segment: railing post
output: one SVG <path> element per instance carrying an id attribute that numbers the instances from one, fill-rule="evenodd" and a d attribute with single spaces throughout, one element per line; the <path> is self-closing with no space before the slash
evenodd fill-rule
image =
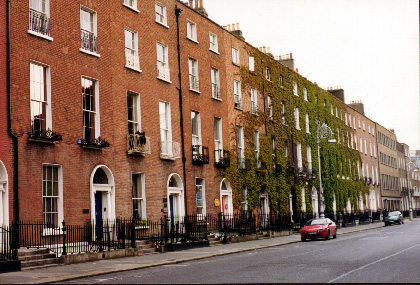
<path id="1" fill-rule="evenodd" d="M 63 233 L 63 248 L 62 255 L 67 255 L 66 240 L 66 232 L 67 230 L 65 225 L 65 221 L 63 219 L 62 225 L 63 225 L 62 229 Z"/>
<path id="2" fill-rule="evenodd" d="M 130 226 L 131 228 L 131 248 L 136 248 L 135 233 L 135 225 L 134 220 L 133 220 Z"/>

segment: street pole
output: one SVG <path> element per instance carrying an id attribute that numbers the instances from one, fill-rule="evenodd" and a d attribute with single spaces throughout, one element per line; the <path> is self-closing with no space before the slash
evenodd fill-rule
<path id="1" fill-rule="evenodd" d="M 413 220 L 412 203 L 411 197 L 411 193 L 409 185 L 409 172 L 412 165 L 415 165 L 411 162 L 410 162 L 406 164 L 406 169 L 407 185 L 409 201 L 409 220 L 411 221 Z"/>
<path id="2" fill-rule="evenodd" d="M 320 144 L 320 139 L 317 134 L 317 141 L 318 159 L 318 172 L 319 180 L 318 203 L 318 210 L 320 219 L 325 217 L 324 214 L 323 207 L 321 190 L 322 188 L 321 170 L 320 153 L 320 149 L 319 142 Z"/>

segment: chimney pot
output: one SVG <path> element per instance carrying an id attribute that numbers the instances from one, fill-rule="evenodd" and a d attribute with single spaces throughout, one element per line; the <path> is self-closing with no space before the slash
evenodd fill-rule
<path id="1" fill-rule="evenodd" d="M 228 31 L 231 31 L 231 25 L 229 23 L 227 26 Z"/>
<path id="2" fill-rule="evenodd" d="M 203 8 L 203 0 L 198 1 L 200 2 L 200 8 Z"/>
<path id="3" fill-rule="evenodd" d="M 267 47 L 267 53 L 272 53 L 270 52 L 271 48 L 269 47 Z"/>
<path id="4" fill-rule="evenodd" d="M 236 23 L 236 26 L 237 30 L 241 30 L 240 29 L 239 23 Z"/>
<path id="5" fill-rule="evenodd" d="M 198 2 L 200 1 L 196 0 L 195 1 L 195 7 L 193 8 L 198 8 Z"/>
<path id="6" fill-rule="evenodd" d="M 267 47 L 263 46 L 263 52 L 266 53 L 266 48 Z"/>
<path id="7" fill-rule="evenodd" d="M 236 31 L 235 24 L 234 22 L 232 25 L 232 31 Z"/>
<path id="8" fill-rule="evenodd" d="M 188 6 L 192 8 L 193 6 L 193 0 L 189 0 L 188 3 L 189 1 Z"/>

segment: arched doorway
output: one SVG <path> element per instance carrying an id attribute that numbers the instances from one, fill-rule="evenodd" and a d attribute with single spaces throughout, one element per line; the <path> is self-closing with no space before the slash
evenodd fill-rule
<path id="1" fill-rule="evenodd" d="M 233 213 L 232 191 L 229 181 L 228 182 L 225 178 L 221 181 L 220 188 L 221 211 L 223 215 L 232 215 Z"/>
<path id="2" fill-rule="evenodd" d="M 185 215 L 184 200 L 184 190 L 183 183 L 179 175 L 175 173 L 169 175 L 167 183 L 167 191 L 168 209 L 168 214 L 172 224 L 177 221 Z"/>
<path id="3" fill-rule="evenodd" d="M 91 198 L 91 218 L 97 225 L 102 221 L 112 221 L 116 218 L 115 211 L 115 191 L 114 178 L 111 171 L 107 166 L 103 165 L 99 165 L 94 168 L 91 174 L 90 180 Z"/>
<path id="4" fill-rule="evenodd" d="M 8 175 L 5 167 L 1 160 L 0 162 L 0 226 L 4 225 L 7 226 L 9 225 L 9 208 L 8 189 Z"/>

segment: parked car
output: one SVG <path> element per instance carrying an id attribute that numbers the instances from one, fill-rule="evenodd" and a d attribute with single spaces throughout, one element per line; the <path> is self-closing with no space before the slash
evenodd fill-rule
<path id="1" fill-rule="evenodd" d="M 302 241 L 306 241 L 306 239 L 310 239 L 314 240 L 316 238 L 324 238 L 328 241 L 332 235 L 333 239 L 337 237 L 337 231 L 336 224 L 331 220 L 327 218 L 321 218 L 317 219 L 313 219 L 309 220 L 301 230 L 300 232 L 301 234 L 301 239 Z"/>
<path id="2" fill-rule="evenodd" d="M 393 224 L 404 224 L 404 219 L 402 213 L 399 211 L 391 211 L 393 212 L 389 212 L 387 216 L 384 219 L 385 226 L 387 226 Z"/>

